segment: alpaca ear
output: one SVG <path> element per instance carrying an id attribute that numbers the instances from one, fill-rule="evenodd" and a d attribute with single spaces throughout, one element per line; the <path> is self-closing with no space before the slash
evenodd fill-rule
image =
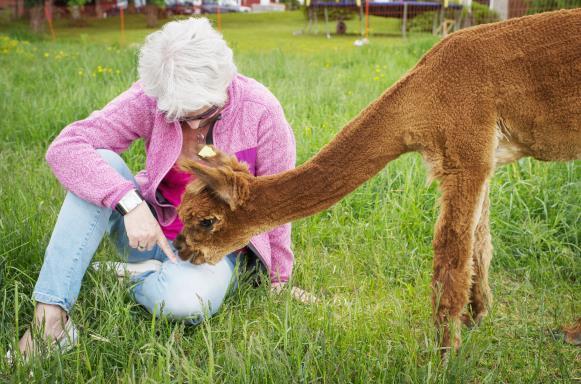
<path id="1" fill-rule="evenodd" d="M 185 159 L 180 161 L 179 165 L 182 170 L 190 172 L 197 176 L 198 179 L 210 189 L 233 210 L 237 209 L 240 206 L 246 201 L 249 195 L 249 183 L 248 176 L 243 173 L 237 171 L 226 165 L 210 166 L 204 164 L 190 159 Z"/>

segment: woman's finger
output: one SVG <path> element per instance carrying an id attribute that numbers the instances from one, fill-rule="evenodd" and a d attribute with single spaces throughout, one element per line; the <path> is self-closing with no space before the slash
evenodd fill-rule
<path id="1" fill-rule="evenodd" d="M 152 251 L 156 244 L 155 241 L 153 241 L 149 243 L 148 244 L 146 247 L 147 251 Z"/>
<path id="2" fill-rule="evenodd" d="M 165 236 L 164 236 L 162 232 L 158 237 L 157 240 L 157 245 L 159 245 L 170 261 L 175 262 L 173 263 L 177 262 L 177 258 Z"/>
<path id="3" fill-rule="evenodd" d="M 128 244 L 130 248 L 136 249 L 138 248 L 139 242 L 137 239 L 133 238 L 129 238 Z"/>

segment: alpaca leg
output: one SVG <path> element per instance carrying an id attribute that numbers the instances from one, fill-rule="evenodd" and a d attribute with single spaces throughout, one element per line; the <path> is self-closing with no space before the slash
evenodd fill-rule
<path id="1" fill-rule="evenodd" d="M 488 185 L 485 188 L 480 219 L 476 228 L 475 232 L 473 256 L 473 279 L 467 313 L 462 318 L 463 323 L 468 326 L 477 325 L 487 313 L 489 308 L 492 303 L 492 295 L 488 281 L 488 272 L 492 256 L 492 247 L 489 222 L 489 206 Z"/>
<path id="2" fill-rule="evenodd" d="M 464 308 L 467 304 L 472 283 L 474 239 L 476 228 L 482 208 L 485 191 L 485 185 L 490 171 L 483 167 L 478 169 L 460 170 L 443 178 L 442 187 L 441 212 L 436 226 L 433 244 L 434 250 L 434 273 L 432 282 L 434 315 L 441 345 L 445 349 L 449 348 L 452 344 L 456 350 L 460 345 L 460 317 Z"/>

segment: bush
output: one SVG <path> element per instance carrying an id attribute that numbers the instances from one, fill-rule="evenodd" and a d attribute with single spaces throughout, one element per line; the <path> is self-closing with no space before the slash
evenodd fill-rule
<path id="1" fill-rule="evenodd" d="M 87 0 L 68 0 L 67 3 L 70 6 L 83 6 L 89 1 Z"/>
<path id="2" fill-rule="evenodd" d="M 409 30 L 413 32 L 431 32 L 433 24 L 433 19 L 437 13 L 432 11 L 433 12 L 426 12 L 419 15 L 415 17 L 409 21 Z"/>
<path id="3" fill-rule="evenodd" d="M 462 25 L 476 25 L 499 21 L 499 16 L 497 12 L 488 8 L 487 6 L 474 2 L 472 5 L 472 12 L 471 23 L 463 22 L 469 18 L 468 10 L 466 8 L 462 9 L 461 20 L 462 18 Z M 432 32 L 433 20 L 436 12 L 425 12 L 410 20 L 409 25 L 409 30 L 413 32 Z M 444 11 L 444 15 L 446 19 L 455 19 L 454 10 L 449 8 Z"/>
<path id="4" fill-rule="evenodd" d="M 146 4 L 148 5 L 152 5 L 156 6 L 160 8 L 165 8 L 165 0 L 146 0 Z"/>
<path id="5" fill-rule="evenodd" d="M 499 14 L 495 10 L 491 10 L 488 6 L 478 3 L 474 2 L 472 5 L 472 21 L 471 25 L 476 25 L 488 23 L 495 22 L 500 20 Z M 464 20 L 468 17 L 468 13 L 466 9 L 463 9 L 462 14 L 462 19 Z"/>
<path id="6" fill-rule="evenodd" d="M 282 0 L 279 2 L 285 4 L 285 7 L 287 11 L 296 10 L 300 8 L 301 7 L 301 3 L 297 0 Z"/>
<path id="7" fill-rule="evenodd" d="M 529 0 L 528 5 L 527 14 L 532 14 L 561 9 L 574 8 L 581 6 L 580 0 Z"/>
<path id="8" fill-rule="evenodd" d="M 328 16 L 329 20 L 351 20 L 354 16 L 355 12 L 351 9 L 341 8 L 328 8 Z M 322 7 L 315 8 L 317 14 L 317 18 L 324 21 L 324 8 Z M 303 14 L 306 20 L 310 19 L 309 18 L 309 7 L 303 6 L 302 8 Z"/>

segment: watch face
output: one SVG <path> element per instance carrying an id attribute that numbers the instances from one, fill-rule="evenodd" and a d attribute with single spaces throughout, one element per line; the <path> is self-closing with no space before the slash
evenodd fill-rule
<path id="1" fill-rule="evenodd" d="M 131 210 L 141 203 L 142 199 L 135 193 L 131 193 L 133 194 L 130 194 L 128 204 L 130 207 Z"/>
<path id="2" fill-rule="evenodd" d="M 126 212 L 128 212 L 132 210 L 138 206 L 143 200 L 135 191 L 132 191 L 125 196 L 121 199 L 120 204 Z"/>

